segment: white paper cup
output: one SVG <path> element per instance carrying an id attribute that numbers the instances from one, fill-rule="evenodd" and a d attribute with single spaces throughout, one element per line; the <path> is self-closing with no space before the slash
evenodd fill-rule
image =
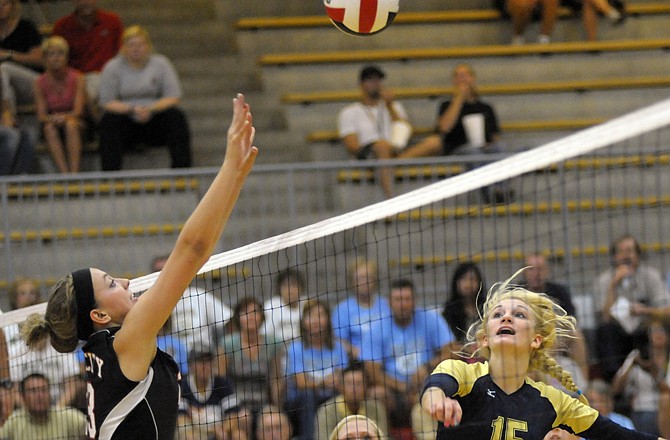
<path id="1" fill-rule="evenodd" d="M 391 143 L 396 150 L 401 150 L 406 147 L 412 133 L 412 125 L 405 121 L 400 120 L 392 122 L 391 131 Z"/>
<path id="2" fill-rule="evenodd" d="M 486 144 L 485 133 L 485 125 L 484 114 L 479 113 L 465 115 L 462 120 L 462 121 L 468 143 L 471 147 L 480 148 Z"/>

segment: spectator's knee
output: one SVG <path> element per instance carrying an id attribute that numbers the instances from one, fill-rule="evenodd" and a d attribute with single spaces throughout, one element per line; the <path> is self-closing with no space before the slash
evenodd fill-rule
<path id="1" fill-rule="evenodd" d="M 379 140 L 373 144 L 372 148 L 374 153 L 375 153 L 376 157 L 381 159 L 390 158 L 394 156 L 394 147 L 389 141 L 385 140 Z"/>

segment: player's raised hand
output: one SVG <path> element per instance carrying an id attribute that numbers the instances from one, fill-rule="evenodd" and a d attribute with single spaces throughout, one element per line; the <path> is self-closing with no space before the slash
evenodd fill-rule
<path id="1" fill-rule="evenodd" d="M 255 129 L 253 126 L 250 108 L 242 94 L 238 94 L 233 101 L 233 118 L 227 134 L 227 142 L 225 162 L 230 164 L 236 168 L 244 175 L 248 173 L 252 167 L 256 157 L 258 150 L 253 144 L 255 133 Z"/>

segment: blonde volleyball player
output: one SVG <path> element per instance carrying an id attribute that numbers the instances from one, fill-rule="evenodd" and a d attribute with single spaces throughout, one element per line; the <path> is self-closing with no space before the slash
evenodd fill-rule
<path id="1" fill-rule="evenodd" d="M 66 276 L 55 285 L 48 302 L 45 315 L 30 315 L 23 327 L 27 345 L 32 348 L 49 335 L 53 347 L 60 352 L 70 352 L 76 349 L 79 341 L 86 341 L 84 347 L 88 385 L 88 437 L 96 439 L 174 439 L 179 394 L 177 365 L 172 358 L 157 348 L 156 337 L 180 297 L 213 250 L 233 209 L 243 184 L 252 167 L 258 152 L 253 142 L 255 132 L 249 107 L 241 93 L 233 101 L 234 115 L 228 131 L 225 161 L 207 192 L 183 227 L 170 256 L 154 285 L 138 298 L 134 298 L 127 279 L 117 279 L 96 268 L 78 270 Z"/>
<path id="2" fill-rule="evenodd" d="M 548 432 L 558 427 L 592 440 L 609 439 L 625 440 L 629 439 L 656 440 L 656 436 L 626 429 L 609 420 L 590 407 L 573 382 L 569 373 L 563 370 L 549 354 L 557 339 L 573 333 L 576 321 L 547 296 L 509 285 L 512 278 L 492 288 L 484 305 L 481 320 L 473 325 L 468 332 L 468 339 L 478 345 L 479 353 L 487 362 L 469 364 L 459 360 L 446 360 L 439 364 L 426 382 L 420 404 L 438 423 L 437 439 L 500 440 L 512 438 L 542 440 Z M 578 400 L 544 383 L 532 380 L 528 376 L 531 371 L 546 372 L 556 378 L 569 390 L 579 394 Z"/>

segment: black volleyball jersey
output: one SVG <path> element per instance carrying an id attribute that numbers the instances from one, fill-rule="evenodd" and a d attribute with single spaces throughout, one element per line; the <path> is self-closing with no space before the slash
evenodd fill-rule
<path id="1" fill-rule="evenodd" d="M 520 389 L 508 395 L 489 377 L 489 363 L 476 363 L 470 364 L 457 360 L 446 360 L 439 364 L 427 380 L 423 391 L 430 387 L 439 387 L 450 397 L 459 402 L 463 413 L 459 426 L 447 428 L 441 423 L 438 424 L 437 439 L 460 440 L 500 440 L 507 439 L 542 440 L 551 429 L 558 427 L 592 440 L 604 439 L 631 440 L 657 440 L 655 436 L 628 430 L 603 417 L 594 409 L 551 386 L 528 378 Z"/>
<path id="2" fill-rule="evenodd" d="M 144 380 L 137 382 L 127 379 L 122 372 L 113 345 L 114 335 L 119 328 L 103 330 L 92 334 L 83 348 L 85 359 L 87 381 L 88 413 L 87 436 L 91 439 L 122 439 L 127 440 L 174 439 L 179 396 L 179 384 L 180 376 L 178 366 L 171 356 L 158 349 Z"/>

